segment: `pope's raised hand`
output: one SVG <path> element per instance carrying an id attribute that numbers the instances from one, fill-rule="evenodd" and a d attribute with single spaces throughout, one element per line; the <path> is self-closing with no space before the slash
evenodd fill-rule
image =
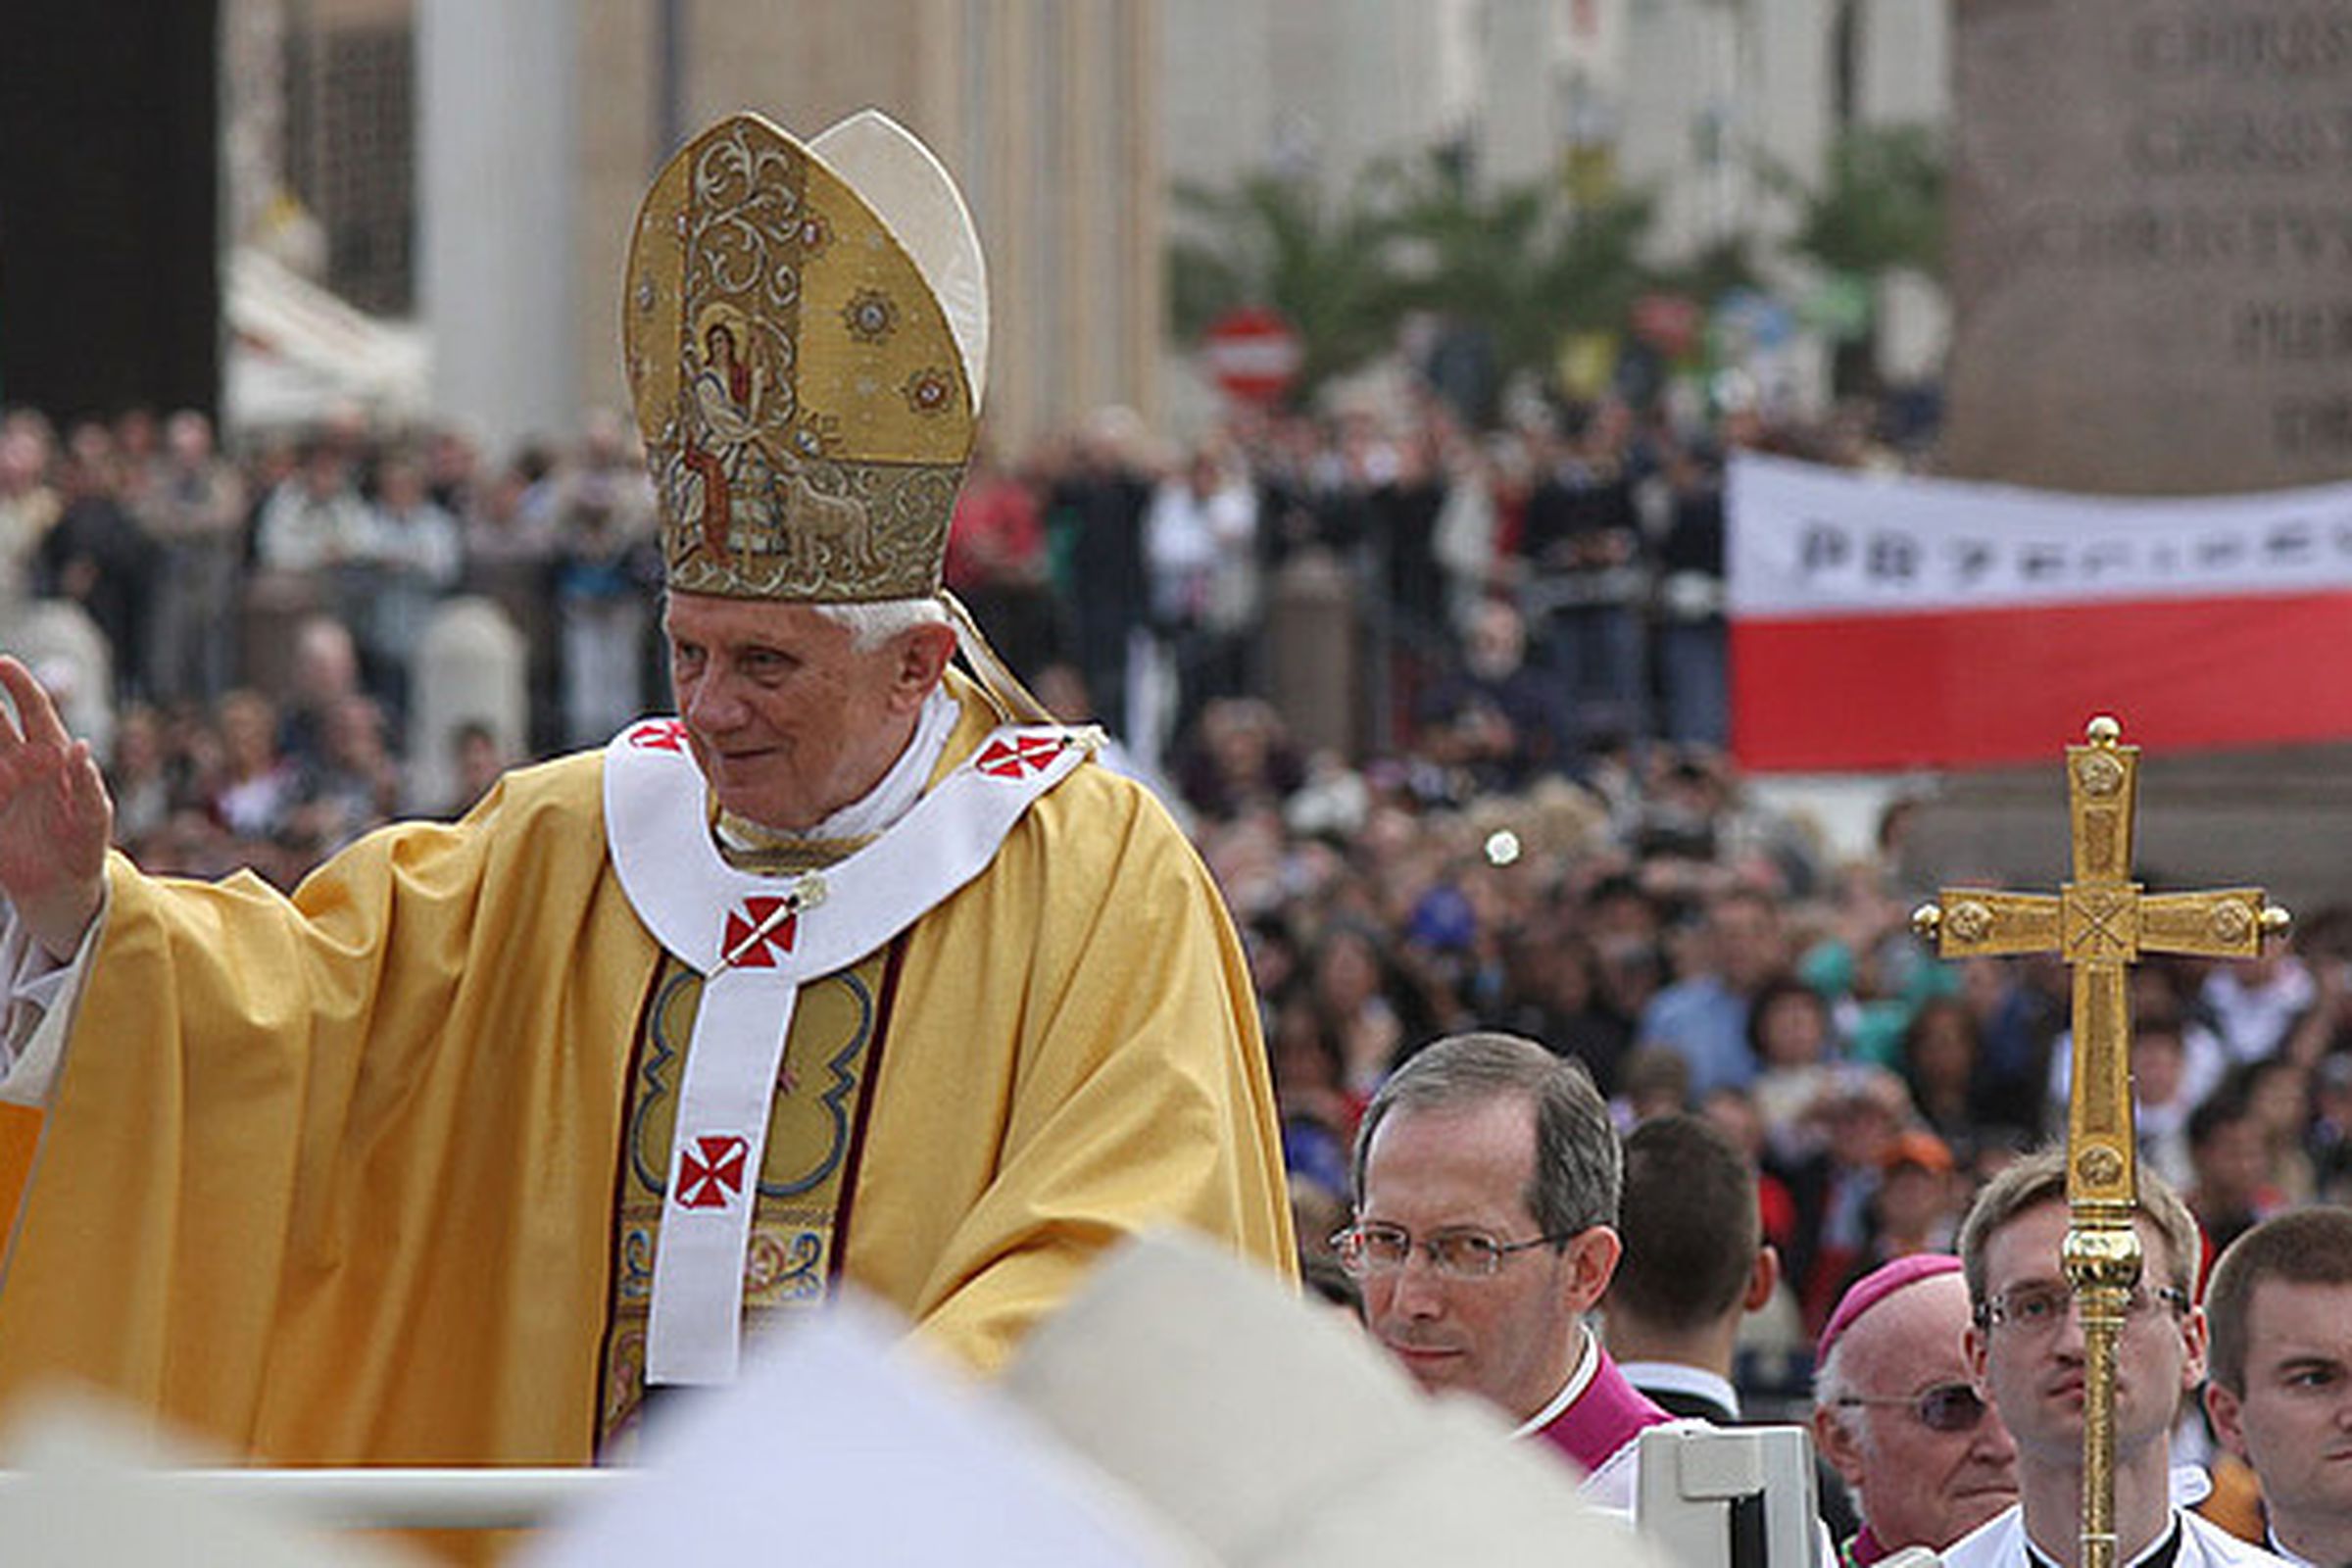
<path id="1" fill-rule="evenodd" d="M 17 714 L 14 722 L 0 712 L 0 892 L 53 956 L 72 956 L 102 902 L 105 856 L 112 832 L 113 805 L 88 742 L 69 736 L 47 692 L 21 662 L 0 655 L 0 683 Z"/>

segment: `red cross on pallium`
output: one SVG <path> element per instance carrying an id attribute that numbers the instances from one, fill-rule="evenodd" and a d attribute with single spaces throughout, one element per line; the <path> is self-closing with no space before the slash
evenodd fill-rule
<path id="1" fill-rule="evenodd" d="M 700 1135 L 681 1156 L 676 1195 L 679 1206 L 692 1209 L 724 1208 L 741 1196 L 744 1187 L 749 1147 L 747 1139 L 737 1135 Z"/>
<path id="2" fill-rule="evenodd" d="M 1001 737 L 992 741 L 975 761 L 976 768 L 984 774 L 1004 779 L 1016 779 L 1027 773 L 1041 770 L 1052 762 L 1064 747 L 1065 741 L 1059 736 L 1025 736 L 1008 739 Z"/>
<path id="3" fill-rule="evenodd" d="M 648 720 L 631 729 L 628 734 L 629 745 L 639 749 L 657 749 L 675 753 L 686 751 L 687 730 L 681 719 Z"/>
<path id="4" fill-rule="evenodd" d="M 721 952 L 723 960 L 739 967 L 774 967 L 778 958 L 793 952 L 797 930 L 797 911 L 784 913 L 781 919 L 768 923 L 787 904 L 785 897 L 756 896 L 748 898 L 740 908 L 728 911 Z"/>

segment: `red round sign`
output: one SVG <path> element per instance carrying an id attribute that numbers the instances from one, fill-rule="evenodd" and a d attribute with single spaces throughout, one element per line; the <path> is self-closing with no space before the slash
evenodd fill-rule
<path id="1" fill-rule="evenodd" d="M 1298 335 L 1277 312 L 1261 307 L 1242 307 L 1226 313 L 1210 325 L 1204 338 L 1202 354 L 1209 374 L 1227 394 L 1243 402 L 1269 403 L 1280 397 L 1295 379 L 1303 356 Z"/>

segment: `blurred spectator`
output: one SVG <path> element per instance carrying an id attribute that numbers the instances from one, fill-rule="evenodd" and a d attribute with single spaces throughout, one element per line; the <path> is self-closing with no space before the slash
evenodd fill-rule
<path id="1" fill-rule="evenodd" d="M 1774 1146 L 1788 1147 L 1798 1139 L 1798 1125 L 1828 1087 L 1837 1057 L 1829 1006 L 1820 994 L 1801 982 L 1786 976 L 1769 980 L 1754 996 L 1749 1009 L 1746 1032 L 1748 1046 L 1758 1069 L 1750 1090 Z"/>
<path id="2" fill-rule="evenodd" d="M 277 721 L 276 746 L 298 769 L 315 769 L 323 764 L 330 712 L 340 701 L 363 690 L 357 641 L 347 623 L 328 614 L 307 616 L 294 629 L 289 693 Z"/>
<path id="3" fill-rule="evenodd" d="M 220 704 L 219 722 L 222 745 L 221 771 L 215 783 L 209 805 L 214 817 L 240 839 L 265 843 L 274 840 L 288 828 L 301 789 L 301 769 L 276 748 L 276 711 L 265 697 L 242 688 L 226 695 Z"/>
<path id="4" fill-rule="evenodd" d="M 1667 452 L 1664 476 L 1668 491 L 1668 524 L 1659 545 L 1658 628 L 1659 674 L 1664 707 L 1660 731 L 1670 742 L 1723 747 L 1729 739 L 1728 641 L 1726 615 L 1724 507 L 1720 474 L 1690 448 L 1677 446 Z"/>
<path id="5" fill-rule="evenodd" d="M 1954 995 L 1926 1000 L 1913 1014 L 1899 1041 L 1899 1067 L 1919 1112 L 1930 1128 L 1948 1142 L 1971 1145 L 1978 1127 L 2002 1121 L 2002 1110 L 1986 1075 L 1977 1014 L 1967 1002 Z"/>
<path id="6" fill-rule="evenodd" d="M 1767 982 L 1783 974 L 1787 957 L 1779 908 L 1770 896 L 1746 886 L 1730 886 L 1708 902 L 1698 961 L 1705 967 L 1668 986 L 1651 1001 L 1642 1019 L 1638 1035 L 1643 1042 L 1658 1042 L 1680 1053 L 1690 1064 L 1692 1096 L 1699 1099 L 1720 1086 L 1743 1087 L 1753 1081 L 1757 1069 L 1746 1032 L 1750 1004 Z"/>
<path id="7" fill-rule="evenodd" d="M 446 426 L 427 433 L 423 463 L 426 492 L 435 505 L 462 521 L 474 515 L 482 500 L 481 456 L 472 436 L 461 428 Z"/>
<path id="8" fill-rule="evenodd" d="M 85 437 L 64 463 L 61 511 L 37 551 L 37 583 L 43 593 L 77 603 L 106 637 L 111 654 L 115 700 L 137 694 L 146 673 L 145 647 L 154 565 L 154 549 L 121 502 L 118 464 L 101 429 L 93 439 Z"/>
<path id="9" fill-rule="evenodd" d="M 1895 1075 L 1877 1067 L 1849 1063 L 1834 1073 L 1804 1119 L 1798 1146 L 1768 1148 L 1767 1162 L 1786 1182 L 1798 1209 L 1797 1233 L 1785 1258 L 1808 1333 L 1818 1333 L 1833 1303 L 1873 1255 L 1878 1226 L 1876 1203 L 1889 1158 L 1912 1116 L 1907 1094 Z"/>
<path id="10" fill-rule="evenodd" d="M 493 599 L 521 634 L 528 654 L 527 685 L 533 718 L 531 742 L 535 750 L 553 750 L 559 742 L 563 721 L 550 588 L 558 530 L 546 482 L 553 461 L 544 449 L 528 445 L 488 485 L 476 510 L 464 518 L 466 563 L 462 583 L 465 591 Z"/>
<path id="11" fill-rule="evenodd" d="M 2251 1227 L 2287 1207 L 2286 1198 L 2272 1178 L 2269 1141 L 2242 1076 L 2231 1076 L 2191 1113 L 2186 1127 L 2193 1181 L 2183 1195 L 2206 1239 L 2205 1258 L 2209 1261 Z"/>
<path id="12" fill-rule="evenodd" d="M 501 750 L 495 731 L 487 724 L 475 719 L 457 724 L 451 735 L 453 796 L 438 814 L 451 820 L 462 816 L 484 796 L 512 762 Z"/>
<path id="13" fill-rule="evenodd" d="M 1897 1134 L 1884 1154 L 1881 1184 L 1875 1197 L 1872 1233 L 1857 1270 L 1861 1273 L 1902 1256 L 1948 1251 L 1955 1245 L 1958 1227 L 1965 1209 L 1966 1190 L 1957 1180 L 1953 1156 L 1948 1146 L 1932 1132 L 1914 1128 Z"/>
<path id="14" fill-rule="evenodd" d="M 1693 1100 L 1689 1059 L 1669 1048 L 1653 1044 L 1636 1044 L 1620 1061 L 1619 1092 L 1612 1102 L 1612 1116 L 1626 1130 L 1659 1116 L 1682 1112 L 1690 1107 Z"/>
<path id="15" fill-rule="evenodd" d="M 112 759 L 104 773 L 115 803 L 115 829 L 119 841 L 134 845 L 163 828 L 176 804 L 165 758 L 163 727 L 155 710 L 141 703 L 126 706 L 119 715 L 113 740 Z"/>
<path id="16" fill-rule="evenodd" d="M 2272 1055 L 2283 1046 L 2291 1027 L 2314 1002 L 2318 988 L 2301 958 L 2283 945 L 2274 944 L 2258 956 L 2217 963 L 2203 980 L 2198 998 L 2231 1060 L 2248 1061 Z"/>
<path id="17" fill-rule="evenodd" d="M 2340 1204 L 2352 1203 L 2352 1054 L 2333 1053 L 2321 1059 L 2312 1074 L 2313 1114 L 2307 1145 L 2314 1172 L 2315 1197 L 2322 1201 Z"/>
<path id="18" fill-rule="evenodd" d="M 1193 808 L 1211 819 L 1227 818 L 1252 807 L 1279 806 L 1303 780 L 1303 770 L 1281 717 L 1271 705 L 1259 699 L 1228 698 L 1204 706 L 1185 745 L 1179 749 L 1175 768 L 1180 791 Z"/>
<path id="19" fill-rule="evenodd" d="M 649 514 L 633 503 L 638 488 L 611 467 L 597 466 L 570 477 L 558 491 L 557 539 L 553 561 L 555 611 L 559 630 L 565 744 L 574 748 L 600 745 L 645 712 L 641 653 L 662 569 Z"/>
<path id="20" fill-rule="evenodd" d="M 1528 504 L 1521 548 L 1534 572 L 1527 589 L 1529 620 L 1561 686 L 1580 738 L 1605 734 L 1637 736 L 1648 733 L 1648 666 L 1642 610 L 1648 596 L 1650 575 L 1634 502 L 1637 467 L 1630 412 L 1611 402 L 1591 412 L 1578 438 L 1557 450 Z"/>
<path id="21" fill-rule="evenodd" d="M 985 437 L 977 444 L 953 514 L 944 573 L 947 586 L 963 600 L 1001 656 L 1023 678 L 1033 683 L 1061 648 L 1043 517 L 1036 491 L 1026 480 L 999 466 L 992 443 Z"/>
<path id="22" fill-rule="evenodd" d="M 1203 444 L 1154 489 L 1144 521 L 1144 557 L 1149 583 L 1152 624 L 1173 663 L 1178 691 L 1173 728 L 1181 732 L 1205 701 L 1240 694 L 1244 686 L 1245 633 L 1257 616 L 1260 596 L 1257 558 L 1258 501 L 1250 485 L 1217 447 Z"/>
<path id="23" fill-rule="evenodd" d="M 265 568 L 326 580 L 331 573 L 365 561 L 373 542 L 374 523 L 357 488 L 345 447 L 324 435 L 316 435 L 303 447 L 298 469 L 267 495 L 259 518 L 256 545 L 259 564 Z"/>
<path id="24" fill-rule="evenodd" d="M 1506 941 L 1506 991 L 1493 1022 L 1503 1029 L 1533 1038 L 1583 1063 L 1604 1097 L 1617 1094 L 1621 1062 L 1633 1044 L 1633 1016 L 1614 1007 L 1597 981 L 1598 956 L 1588 939 L 1564 929 L 1556 919 L 1520 928 Z"/>
<path id="25" fill-rule="evenodd" d="M 2189 1155 L 2188 1121 L 2197 1103 L 2188 1093 L 2184 1044 L 2179 1018 L 2160 1011 L 2134 1023 L 2131 1055 L 2137 1155 L 2173 1186 L 2184 1189 L 2194 1180 Z"/>
<path id="26" fill-rule="evenodd" d="M 1521 789 L 1538 776 L 1562 768 L 1569 752 L 1564 720 L 1552 695 L 1553 682 L 1526 665 L 1526 629 L 1517 609 L 1502 599 L 1488 599 L 1473 612 L 1460 666 L 1439 679 L 1422 698 L 1416 724 L 1420 748 L 1455 780 L 1449 794 L 1457 800 Z"/>
<path id="27" fill-rule="evenodd" d="M 304 769 L 298 783 L 296 805 L 281 835 L 314 859 L 325 858 L 395 815 L 401 806 L 399 769 L 388 749 L 384 711 L 375 700 L 360 693 L 340 697 L 327 710 L 322 749 L 316 761 Z"/>
<path id="28" fill-rule="evenodd" d="M 1928 999 L 1956 989 L 1948 967 L 1935 960 L 1911 932 L 1907 903 L 1893 895 L 1891 875 L 1880 861 L 1860 858 L 1839 866 L 1834 879 L 1827 925 L 1803 950 L 1796 965 L 1798 973 L 1834 1002 L 1841 1035 L 1853 1056 L 1900 1070 L 1903 1035 L 1913 1015 Z"/>
<path id="29" fill-rule="evenodd" d="M 1061 596 L 1071 614 L 1076 662 L 1107 726 L 1134 744 L 1146 741 L 1131 729 L 1128 701 L 1131 635 L 1144 624 L 1149 608 L 1143 547 L 1143 521 L 1152 486 L 1143 467 L 1141 420 L 1128 409 L 1104 409 L 1091 417 L 1077 441 L 1074 462 L 1053 489 L 1050 527 L 1067 533 L 1067 546 L 1057 553 L 1068 565 Z"/>
<path id="30" fill-rule="evenodd" d="M 1267 1037 L 1285 1165 L 1295 1189 L 1301 1183 L 1313 1186 L 1327 1196 L 1344 1200 L 1348 1190 L 1348 1152 L 1367 1096 L 1350 1091 L 1346 1082 L 1345 1045 L 1326 1012 L 1304 991 L 1297 991 L 1276 1011 Z"/>
<path id="31" fill-rule="evenodd" d="M 1505 438 L 1497 437 L 1494 451 L 1478 440 L 1457 435 L 1447 446 L 1448 474 L 1444 499 L 1433 526 L 1431 552 L 1444 587 L 1444 624 L 1457 636 L 1467 638 L 1477 607 L 1506 588 L 1501 567 L 1501 549 L 1505 519 L 1498 493 L 1506 482 L 1503 470 L 1514 463 L 1514 451 Z"/>
<path id="32" fill-rule="evenodd" d="M 2177 1029 L 2182 1048 L 2181 1076 L 2178 1094 L 2182 1103 L 2192 1107 L 2213 1094 L 2229 1067 L 2229 1055 L 2217 1033 L 2197 1016 L 2187 1004 L 2180 970 L 2159 957 L 2146 957 L 2132 969 L 2128 981 L 2132 996 L 2131 1016 L 2141 1030 L 2153 1023 Z M 2048 1126 L 2064 1127 L 2073 1064 L 2072 1029 L 2064 1029 L 2054 1037 L 2049 1052 Z"/>
<path id="33" fill-rule="evenodd" d="M 2313 1116 L 2313 1074 L 2304 1064 L 2282 1057 L 2270 1057 L 2243 1064 L 2239 1070 L 2253 1115 L 2264 1134 L 2270 1181 L 2291 1205 L 2311 1202 L 2317 1196 L 2317 1173 L 2307 1147 Z"/>
<path id="34" fill-rule="evenodd" d="M 33 565 L 39 549 L 62 509 L 62 502 L 47 481 L 49 436 L 44 422 L 13 415 L 0 423 L 0 624 L 14 624 L 17 612 L 32 592 Z"/>
<path id="35" fill-rule="evenodd" d="M 1313 1007 L 1341 1045 L 1347 1093 L 1367 1097 L 1378 1089 L 1409 1046 L 1429 1038 L 1429 1016 L 1397 969 L 1386 939 L 1373 927 L 1356 921 L 1338 921 L 1327 927 L 1310 951 L 1307 972 Z"/>
<path id="36" fill-rule="evenodd" d="M 1373 493 L 1373 542 L 1379 565 L 1378 604 L 1390 622 L 1392 649 L 1412 667 L 1426 664 L 1431 652 L 1443 646 L 1446 626 L 1446 580 L 1437 555 L 1436 532 L 1451 487 L 1443 454 L 1450 426 L 1442 410 L 1424 409 L 1396 444 L 1394 476 Z"/>
<path id="37" fill-rule="evenodd" d="M 396 454 L 379 466 L 371 533 L 364 557 L 373 568 L 373 583 L 359 629 L 365 683 L 395 718 L 407 714 L 413 663 L 440 598 L 456 585 L 464 561 L 459 521 L 427 495 L 422 468 L 412 456 Z"/>
<path id="38" fill-rule="evenodd" d="M 2043 1085 L 2049 1080 L 2052 1040 L 2066 1023 L 2071 986 L 2066 966 L 2045 955 L 2016 961 L 1978 956 L 1958 964 L 1959 993 L 1976 1022 L 1981 1047 L 1980 1069 L 1986 1122 L 2018 1128 L 2032 1137 L 2043 1127 Z"/>
<path id="39" fill-rule="evenodd" d="M 243 520 L 248 503 L 241 474 L 215 452 L 211 422 L 195 410 L 173 413 L 166 426 L 165 449 L 143 502 L 142 521 L 159 549 L 159 570 L 147 682 L 150 693 L 159 703 L 185 699 L 209 705 L 224 693 L 236 677 L 235 634 L 244 565 Z"/>

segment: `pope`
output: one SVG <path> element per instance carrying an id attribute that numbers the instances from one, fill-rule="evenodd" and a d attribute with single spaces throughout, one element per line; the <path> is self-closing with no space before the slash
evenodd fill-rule
<path id="1" fill-rule="evenodd" d="M 972 441 L 986 353 L 986 294 L 976 237 L 952 181 L 912 137 L 869 114 L 804 145 L 756 116 L 732 116 L 695 138 L 658 176 L 639 213 L 623 302 L 627 374 L 662 513 L 674 717 L 640 720 L 600 751 L 516 770 L 460 823 L 403 823 L 362 840 L 283 897 L 248 873 L 213 885 L 149 877 L 108 848 L 112 808 L 95 761 L 21 664 L 0 661 L 16 722 L 0 717 L 0 960 L 8 1098 L 46 1105 L 41 1149 L 0 1298 L 0 1400 L 49 1377 L 73 1376 L 263 1458 L 305 1463 L 580 1463 L 630 1423 L 650 1387 L 725 1383 L 749 1336 L 852 1285 L 901 1310 L 922 1340 L 982 1370 L 997 1365 L 1107 1246 L 1146 1226 L 1181 1224 L 1280 1270 L 1293 1254 L 1271 1098 L 1244 958 L 1200 860 L 1152 797 L 1092 760 L 1099 736 L 1052 722 L 939 588 L 949 517 Z"/>

